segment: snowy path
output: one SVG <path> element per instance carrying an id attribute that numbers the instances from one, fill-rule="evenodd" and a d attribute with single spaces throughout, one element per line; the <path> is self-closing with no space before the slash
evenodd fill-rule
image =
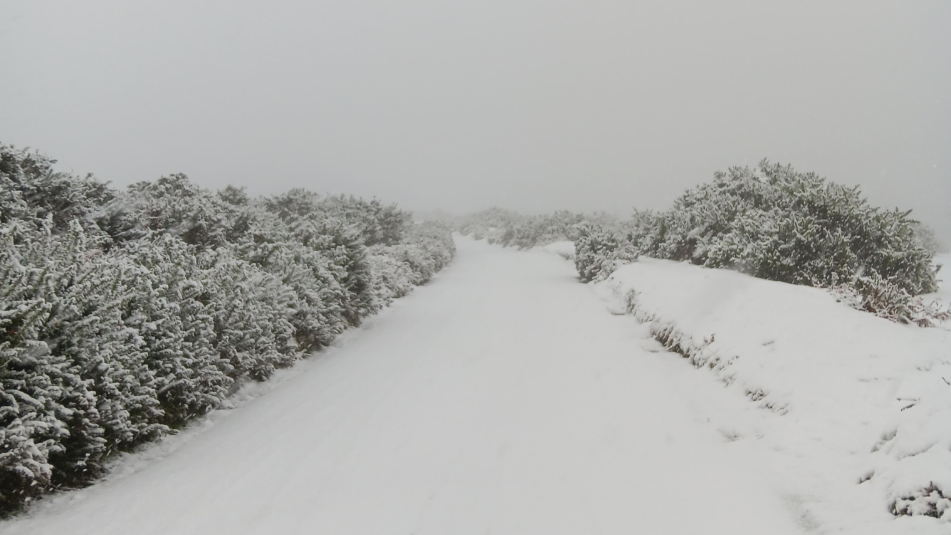
<path id="1" fill-rule="evenodd" d="M 644 333 L 630 317 L 612 316 L 589 287 L 576 282 L 571 264 L 545 253 L 522 253 L 460 238 L 458 258 L 431 285 L 420 289 L 273 392 L 248 403 L 139 472 L 80 491 L 19 521 L 0 524 L 0 532 L 22 534 L 417 534 L 770 534 L 799 533 L 789 506 L 766 475 L 756 473 L 707 422 L 685 376 L 690 368 L 668 355 L 648 351 Z"/>

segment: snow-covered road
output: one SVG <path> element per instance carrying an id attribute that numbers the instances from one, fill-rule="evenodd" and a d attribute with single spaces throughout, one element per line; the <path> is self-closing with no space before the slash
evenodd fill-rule
<path id="1" fill-rule="evenodd" d="M 781 496 L 779 483 L 741 457 L 707 421 L 702 401 L 691 388 L 690 366 L 660 351 L 629 316 L 613 316 L 589 286 L 578 283 L 572 265 L 551 254 L 516 252 L 459 237 L 457 260 L 431 283 L 401 301 L 269 393 L 223 415 L 168 454 L 140 470 L 55 499 L 26 518 L 0 524 L 0 532 L 23 534 L 430 534 L 781 534 L 801 532 L 792 505 Z"/>

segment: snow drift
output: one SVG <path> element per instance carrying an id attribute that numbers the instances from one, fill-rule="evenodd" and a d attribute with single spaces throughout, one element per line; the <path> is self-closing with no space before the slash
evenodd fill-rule
<path id="1" fill-rule="evenodd" d="M 847 307 L 825 290 L 759 279 L 739 273 L 668 261 L 645 258 L 617 269 L 598 289 L 618 300 L 639 320 L 650 325 L 651 334 L 667 348 L 685 356 L 695 367 L 706 369 L 727 386 L 743 393 L 758 409 L 726 415 L 731 422 L 730 440 L 749 438 L 751 451 L 768 452 L 769 464 L 786 481 L 810 516 L 823 526 L 867 533 L 892 531 L 900 522 L 902 529 L 924 534 L 947 529 L 951 518 L 951 336 L 947 325 L 929 329 L 897 324 Z"/>

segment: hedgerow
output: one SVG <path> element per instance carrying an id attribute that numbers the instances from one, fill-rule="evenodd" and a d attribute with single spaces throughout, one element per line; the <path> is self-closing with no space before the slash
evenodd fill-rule
<path id="1" fill-rule="evenodd" d="M 241 188 L 227 187 L 216 193 L 202 189 L 180 173 L 118 190 L 92 178 L 56 172 L 53 160 L 41 154 L 0 144 L 0 515 L 10 514 L 48 491 L 86 485 L 102 475 L 111 456 L 158 439 L 222 404 L 243 382 L 262 380 L 333 340 L 336 335 L 433 276 L 452 259 L 455 251 L 449 228 L 433 224 L 411 225 L 408 214 L 391 205 L 347 197 L 322 197 L 302 189 L 267 198 L 250 198 Z"/>

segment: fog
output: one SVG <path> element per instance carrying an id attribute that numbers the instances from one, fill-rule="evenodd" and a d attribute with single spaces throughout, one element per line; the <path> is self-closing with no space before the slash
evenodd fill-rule
<path id="1" fill-rule="evenodd" d="M 632 208 L 664 208 L 685 188 L 710 179 L 714 171 L 767 158 L 847 184 L 860 184 L 873 203 L 912 209 L 948 242 L 951 232 L 951 2 L 720 2 L 714 3 L 486 0 L 470 3 L 423 1 L 155 1 L 0 1 L 0 141 L 37 148 L 57 158 L 64 170 L 94 174 L 119 186 L 180 171 L 207 188 L 241 184 L 254 193 L 275 193 L 293 187 L 379 198 L 419 210 L 441 209 L 459 213 L 496 205 L 530 213 L 561 209 L 627 212 Z"/>

